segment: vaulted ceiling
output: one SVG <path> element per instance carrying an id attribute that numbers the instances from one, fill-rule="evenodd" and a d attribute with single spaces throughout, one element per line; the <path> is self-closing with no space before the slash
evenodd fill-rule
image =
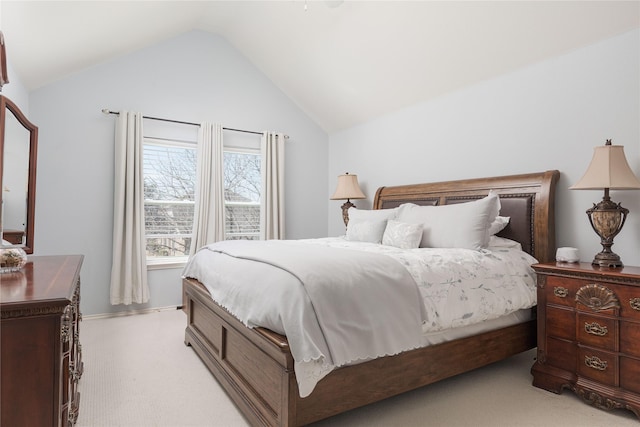
<path id="1" fill-rule="evenodd" d="M 4 1 L 0 1 L 0 24 L 6 40 L 9 62 L 23 84 L 31 91 L 87 68 L 193 29 L 199 29 L 221 35 L 251 61 L 304 111 L 327 132 L 343 129 L 385 114 L 456 90 L 640 27 L 640 1 L 408 1 L 194 1 Z"/>

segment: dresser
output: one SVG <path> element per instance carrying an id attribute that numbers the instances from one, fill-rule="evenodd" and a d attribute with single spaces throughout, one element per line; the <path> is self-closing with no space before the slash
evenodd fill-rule
<path id="1" fill-rule="evenodd" d="M 32 256 L 20 272 L 0 274 L 0 294 L 1 322 L 0 326 L 1 354 L 0 426 L 66 426 L 75 424 L 78 414 L 80 397 L 77 386 L 83 370 L 79 338 L 80 304 L 80 272 L 83 256 Z"/>
<path id="2" fill-rule="evenodd" d="M 538 298 L 537 315 L 537 359 L 532 368 L 533 385 L 560 394 L 563 388 L 572 390 L 588 403 L 602 409 L 630 409 L 640 418 L 640 267 L 602 268 L 586 263 L 549 263 L 533 265 L 537 275 L 537 292 Z"/>
<path id="3" fill-rule="evenodd" d="M 2 239 L 3 239 L 14 245 L 20 245 L 24 244 L 24 239 L 25 231 L 21 230 L 15 230 L 3 229 L 2 234 Z"/>

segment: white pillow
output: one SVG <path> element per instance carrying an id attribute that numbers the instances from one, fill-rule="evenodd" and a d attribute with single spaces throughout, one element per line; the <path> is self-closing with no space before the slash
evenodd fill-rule
<path id="1" fill-rule="evenodd" d="M 422 224 L 413 224 L 401 222 L 393 220 L 389 220 L 383 235 L 382 242 L 383 245 L 393 246 L 403 249 L 411 249 L 418 248 L 421 241 L 423 228 Z"/>
<path id="2" fill-rule="evenodd" d="M 423 224 L 423 232 L 420 247 L 454 248 L 479 249 L 487 246 L 489 238 L 488 232 L 489 226 L 495 219 L 499 210 L 499 197 L 493 193 L 482 199 L 465 203 L 437 206 L 419 206 L 411 204 L 405 204 L 399 212 L 398 220 L 402 222 Z"/>
<path id="3" fill-rule="evenodd" d="M 373 221 L 378 221 L 392 219 L 396 219 L 398 208 L 388 209 L 369 210 L 359 209 L 352 207 L 348 209 L 349 222 L 351 219 Z"/>
<path id="4" fill-rule="evenodd" d="M 487 196 L 485 197 L 490 198 L 494 197 L 496 198 L 496 202 L 494 203 L 490 209 L 489 214 L 489 224 L 491 224 L 494 220 L 494 219 L 498 217 L 501 208 L 501 204 L 500 199 L 498 193 L 491 189 L 490 189 Z"/>
<path id="5" fill-rule="evenodd" d="M 356 218 L 350 218 L 347 228 L 346 235 L 346 240 L 355 241 L 375 243 L 381 243 L 387 222 L 386 220 L 367 220 Z"/>
<path id="6" fill-rule="evenodd" d="M 510 217 L 496 216 L 494 221 L 490 224 L 488 231 L 489 236 L 492 236 L 503 230 L 508 224 L 510 220 Z"/>

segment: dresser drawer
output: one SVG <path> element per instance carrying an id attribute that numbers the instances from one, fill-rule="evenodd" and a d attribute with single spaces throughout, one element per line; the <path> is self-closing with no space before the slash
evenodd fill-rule
<path id="1" fill-rule="evenodd" d="M 577 348 L 574 343 L 549 337 L 546 340 L 546 358 L 545 363 L 558 368 L 571 372 L 575 372 L 576 364 L 576 352 Z"/>
<path id="2" fill-rule="evenodd" d="M 578 289 L 575 296 L 577 309 L 583 311 L 594 313 L 606 314 L 614 316 L 617 316 L 620 308 L 619 299 L 616 293 L 619 288 L 615 285 L 601 282 L 589 281 Z"/>
<path id="3" fill-rule="evenodd" d="M 600 383 L 616 386 L 615 382 L 617 366 L 617 356 L 611 353 L 594 349 L 587 347 L 578 347 L 577 369 L 579 375 L 589 378 Z"/>
<path id="4" fill-rule="evenodd" d="M 625 389 L 632 391 L 636 393 L 640 393 L 640 359 L 631 358 L 625 357 L 620 357 L 620 369 L 621 373 L 620 378 L 620 386 Z"/>
<path id="5" fill-rule="evenodd" d="M 614 319 L 600 317 L 582 313 L 578 313 L 577 328 L 578 343 L 611 351 L 616 351 L 616 338 L 618 335 L 617 330 L 618 322 Z"/>
<path id="6" fill-rule="evenodd" d="M 620 316 L 624 318 L 632 319 L 640 321 L 640 287 L 621 286 L 615 291 L 620 301 Z"/>
<path id="7" fill-rule="evenodd" d="M 546 298 L 547 304 L 553 304 L 571 307 L 575 307 L 575 299 L 576 291 L 581 287 L 589 283 L 584 280 L 557 277 L 555 276 L 548 276 L 545 288 Z"/>
<path id="8" fill-rule="evenodd" d="M 546 332 L 547 336 L 552 336 L 557 338 L 561 338 L 569 340 L 575 340 L 576 323 L 574 312 L 571 310 L 557 307 L 547 306 L 546 311 Z"/>
<path id="9" fill-rule="evenodd" d="M 620 352 L 640 358 L 640 323 L 637 323 L 625 321 L 620 321 Z"/>

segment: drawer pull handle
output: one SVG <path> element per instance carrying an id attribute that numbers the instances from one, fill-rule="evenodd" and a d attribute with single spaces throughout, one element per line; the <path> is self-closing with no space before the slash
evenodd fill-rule
<path id="1" fill-rule="evenodd" d="M 603 336 L 607 335 L 608 331 L 608 330 L 607 326 L 602 326 L 597 323 L 598 322 L 589 323 L 585 322 L 585 331 L 590 334 L 598 336 Z"/>
<path id="2" fill-rule="evenodd" d="M 596 356 L 585 356 L 585 364 L 589 367 L 600 371 L 604 371 L 606 370 L 608 365 L 607 361 L 604 361 L 600 359 Z"/>
<path id="3" fill-rule="evenodd" d="M 564 298 L 568 296 L 569 292 L 570 291 L 566 288 L 562 287 L 554 287 L 554 295 L 560 298 Z"/>
<path id="4" fill-rule="evenodd" d="M 635 310 L 640 311 L 640 298 L 631 298 L 630 300 L 630 304 L 631 308 Z"/>

